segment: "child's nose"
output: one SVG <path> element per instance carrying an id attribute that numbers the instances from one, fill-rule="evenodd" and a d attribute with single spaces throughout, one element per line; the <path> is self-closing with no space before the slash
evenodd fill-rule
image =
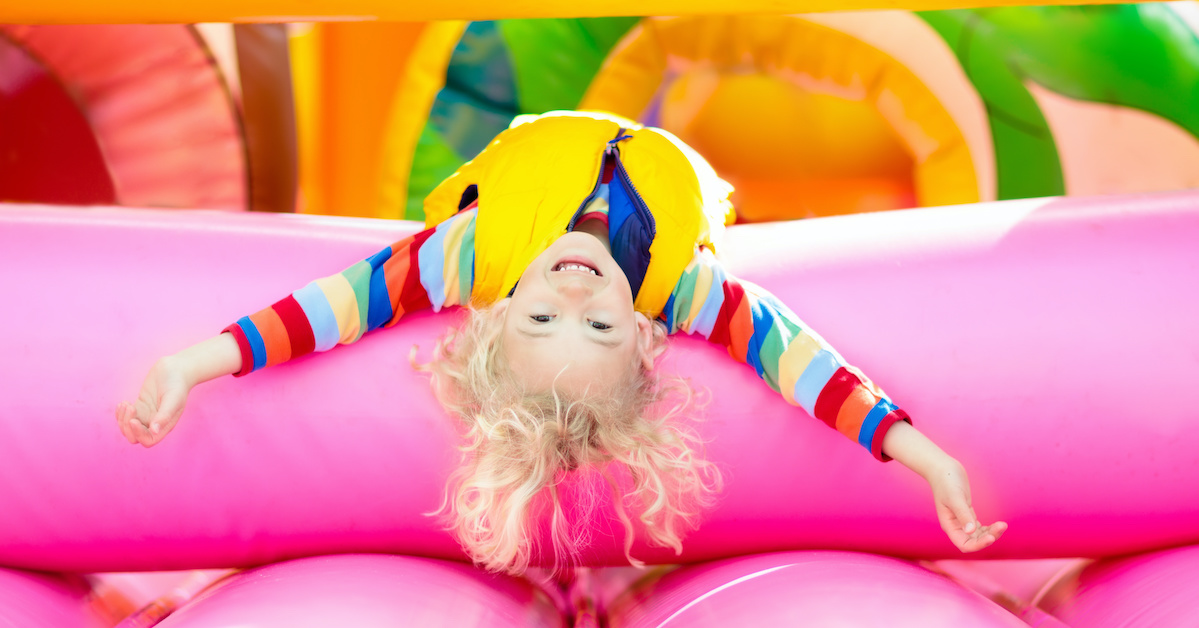
<path id="1" fill-rule="evenodd" d="M 569 298 L 578 299 L 590 297 L 595 292 L 582 277 L 578 279 L 570 279 L 559 284 L 558 289 L 559 293 Z"/>

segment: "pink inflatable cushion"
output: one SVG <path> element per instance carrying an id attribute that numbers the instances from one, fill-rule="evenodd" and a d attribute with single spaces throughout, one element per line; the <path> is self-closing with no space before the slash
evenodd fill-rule
<path id="1" fill-rule="evenodd" d="M 941 576 L 904 561 L 872 555 L 840 552 L 789 552 L 728 559 L 706 564 L 683 567 L 658 579 L 642 582 L 613 602 L 607 615 L 611 628 L 635 628 L 669 626 L 705 627 L 802 625 L 809 626 L 879 626 L 925 628 L 970 626 L 975 627 L 1025 627 L 1024 623 L 995 604 Z"/>
<path id="2" fill-rule="evenodd" d="M 89 604 L 90 589 L 82 578 L 55 576 L 0 568 L 0 626 L 16 628 L 103 628 L 107 625 L 99 614 L 93 611 Z"/>
<path id="3" fill-rule="evenodd" d="M 1083 559 L 1028 559 L 1024 560 L 942 560 L 931 564 L 932 569 L 947 576 L 994 601 L 1014 606 L 1025 607 L 1034 604 L 1038 596 L 1046 586 L 1062 574 L 1088 563 Z"/>
<path id="4" fill-rule="evenodd" d="M 237 571 L 235 570 L 194 570 L 187 571 L 89 574 L 88 578 L 93 587 L 93 596 L 106 603 L 103 607 L 110 616 L 122 621 L 121 628 L 142 628 L 153 625 L 219 580 Z"/>
<path id="5" fill-rule="evenodd" d="M 151 451 L 127 444 L 114 426 L 114 405 L 133 396 L 152 363 L 321 276 L 339 271 L 418 227 L 409 223 L 197 212 L 76 211 L 10 205 L 0 211 L 0 291 L 11 307 L 0 308 L 0 527 L 0 564 L 77 571 L 155 570 L 255 565 L 303 555 L 370 551 L 461 558 L 457 543 L 431 517 L 457 453 L 455 431 L 406 357 L 414 344 L 426 352 L 455 314 L 421 314 L 361 341 L 239 379 L 224 378 L 197 389 L 177 430 Z M 729 229 L 727 252 L 730 269 L 772 290 L 912 414 L 919 428 L 968 466 L 979 516 L 1011 522 L 1009 534 L 983 555 L 994 557 L 1104 556 L 1199 542 L 1199 426 L 1189 394 L 1199 373 L 1195 312 L 1199 306 L 1199 192 L 1134 197 L 1029 201 L 896 212 Z M 706 454 L 726 470 L 727 488 L 698 531 L 686 538 L 683 556 L 637 544 L 633 555 L 653 563 L 690 562 L 764 551 L 829 547 L 926 558 L 960 556 L 938 527 L 926 484 L 900 465 L 875 463 L 861 447 L 786 403 L 746 368 L 706 342 L 679 337 L 667 365 L 713 393 L 701 431 L 709 441 Z M 586 564 L 623 564 L 622 532 L 603 501 L 580 524 L 593 532 Z"/>
<path id="6" fill-rule="evenodd" d="M 1199 625 L 1199 545 L 1122 558 L 1099 561 L 1053 585 L 1040 602 L 1040 606 L 1074 628 L 1114 628 L 1118 627 L 1189 628 Z"/>
<path id="7" fill-rule="evenodd" d="M 413 557 L 374 555 L 342 555 L 303 559 L 269 565 L 230 577 L 194 599 L 157 625 L 161 628 L 224 628 L 230 626 L 253 626 L 257 628 L 324 628 L 330 626 L 353 626 L 357 628 L 392 628 L 396 626 L 447 627 L 544 627 L 565 626 L 564 619 L 542 591 L 525 580 L 486 574 L 467 565 Z"/>
<path id="8" fill-rule="evenodd" d="M 94 590 L 119 597 L 127 601 L 134 611 L 175 592 L 200 577 L 206 577 L 208 585 L 227 573 L 227 569 L 206 571 L 137 572 L 89 574 L 88 578 L 92 584 Z"/>

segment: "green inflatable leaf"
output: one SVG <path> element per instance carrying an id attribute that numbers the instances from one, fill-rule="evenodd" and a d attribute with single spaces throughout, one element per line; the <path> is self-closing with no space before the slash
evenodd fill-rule
<path id="1" fill-rule="evenodd" d="M 1059 195 L 1064 193 L 1064 182 L 1058 152 L 1048 125 L 1039 107 L 1024 85 L 1018 68 L 1009 63 L 1010 45 L 1005 33 L 997 29 L 977 10 L 952 10 L 920 14 L 949 44 L 983 101 L 991 129 L 996 159 L 997 198 L 1001 200 Z"/>
<path id="2" fill-rule="evenodd" d="M 1005 199 L 1062 194 L 1064 190 L 1059 154 L 1043 115 L 1025 86 L 1027 80 L 1074 99 L 1133 108 L 1163 117 L 1199 138 L 1199 37 L 1164 3 L 1131 5 L 1015 7 L 928 12 L 918 13 L 950 45 L 984 102 L 994 138 L 999 199 Z"/>
<path id="3" fill-rule="evenodd" d="M 409 179 L 405 218 L 423 221 L 423 198 L 438 184 L 485 147 L 497 134 L 506 129 L 517 114 L 576 108 L 610 50 L 640 17 L 604 18 L 483 21 L 470 23 L 451 55 L 444 88 L 437 95 L 415 151 Z"/>
<path id="4" fill-rule="evenodd" d="M 640 19 L 635 17 L 558 19 L 516 19 L 499 22 L 499 27 L 507 43 L 514 70 L 520 111 L 524 113 L 541 113 L 552 110 L 576 108 L 611 49 Z"/>
<path id="5" fill-rule="evenodd" d="M 466 160 L 454 151 L 449 144 L 437 132 L 430 123 L 426 123 L 419 138 L 408 183 L 408 195 L 404 214 L 404 218 L 408 220 L 424 221 L 423 200 L 432 190 L 455 171 Z"/>

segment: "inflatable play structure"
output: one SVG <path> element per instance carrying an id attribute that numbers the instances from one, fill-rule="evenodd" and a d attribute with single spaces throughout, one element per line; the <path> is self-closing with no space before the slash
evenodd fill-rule
<path id="1" fill-rule="evenodd" d="M 237 208 L 421 220 L 423 196 L 520 114 L 575 108 L 607 110 L 665 128 L 701 151 L 734 187 L 741 220 L 755 221 L 1060 195 L 1098 195 L 1186 189 L 1199 185 L 1198 6 L 1194 1 L 1161 4 L 974 8 L 921 6 L 925 10 L 773 15 L 708 15 L 698 6 L 663 8 L 662 17 L 594 17 L 620 14 L 620 6 L 529 20 L 518 11 L 483 21 L 323 23 L 283 29 L 248 25 L 31 25 L 2 27 L 0 85 L 11 85 L 13 115 L 39 121 L 0 135 L 0 147 L 23 156 L 0 175 L 0 198 L 33 202 L 90 202 L 142 207 Z M 118 193 L 80 195 L 86 181 L 107 176 Z M 89 21 L 83 8 L 69 20 L 54 11 L 39 7 L 41 22 Z M 41 69 L 48 94 L 19 86 L 29 81 L 27 66 Z M 24 8 L 0 8 L 0 20 L 33 21 Z M 208 7 L 191 19 L 220 17 L 219 7 Z M 81 165 L 63 169 L 65 146 Z M 57 149 L 41 160 L 35 153 L 51 144 Z M 148 21 L 157 7 L 146 7 L 137 21 Z M 148 185 L 190 190 L 138 191 Z"/>
<path id="2" fill-rule="evenodd" d="M 0 106 L 7 123 L 0 132 L 0 146 L 8 157 L 0 174 L 0 198 L 10 201 L 272 211 L 291 211 L 295 203 L 295 150 L 290 83 L 287 68 L 287 42 L 282 27 L 210 25 L 69 25 L 41 26 L 0 24 Z"/>
<path id="3" fill-rule="evenodd" d="M 620 17 L 620 4 L 516 7 L 496 16 L 460 0 L 429 16 L 388 3 L 307 4 L 308 17 L 375 15 L 390 24 L 321 23 L 292 29 L 162 24 L 122 26 L 107 22 L 287 21 L 298 17 L 266 2 L 165 7 L 129 2 L 109 7 L 59 0 L 1 9 L 0 105 L 0 154 L 13 156 L 0 175 L 0 322 L 0 626 L 701 626 L 799 624 L 934 626 L 1192 626 L 1199 577 L 1199 420 L 1189 394 L 1199 374 L 1199 336 L 1194 331 L 1199 254 L 1199 60 L 1199 3 L 981 9 L 940 4 L 937 11 L 760 15 L 751 3 L 639 3 L 635 11 L 676 17 Z M 581 470 L 560 488 L 572 520 L 592 531 L 578 569 L 552 574 L 547 553 L 524 578 L 490 575 L 471 567 L 452 537 L 430 517 L 457 456 L 454 429 L 407 358 L 414 345 L 423 357 L 456 313 L 420 313 L 362 343 L 195 390 L 182 424 L 156 448 L 129 447 L 112 423 L 114 405 L 134 392 L 153 360 L 207 336 L 310 280 L 339 270 L 419 228 L 419 207 L 419 198 L 518 114 L 555 108 L 602 108 L 666 127 L 703 151 L 738 188 L 743 223 L 810 216 L 810 220 L 730 226 L 725 251 L 730 270 L 771 290 L 905 406 L 922 430 L 968 465 L 980 517 L 1012 525 L 1001 541 L 975 557 L 958 554 L 938 528 L 923 481 L 896 464 L 882 464 L 765 388 L 752 371 L 701 340 L 677 338 L 665 365 L 712 395 L 696 425 L 727 486 L 679 554 L 635 543 L 631 554 L 649 566 L 628 568 L 610 494 L 598 503 L 577 500 L 604 480 Z M 364 65 L 388 44 L 395 58 Z"/>

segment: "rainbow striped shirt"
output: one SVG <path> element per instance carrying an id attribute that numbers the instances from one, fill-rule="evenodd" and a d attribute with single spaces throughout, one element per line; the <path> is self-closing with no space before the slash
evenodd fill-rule
<path id="1" fill-rule="evenodd" d="M 882 439 L 893 422 L 910 419 L 878 387 L 845 360 L 784 305 L 760 287 L 731 276 L 709 251 L 700 249 L 678 281 L 659 320 L 673 333 L 697 334 L 725 347 L 732 357 L 753 367 L 766 384 L 790 402 L 859 443 L 880 460 L 888 459 L 882 454 Z M 265 309 L 235 322 L 224 330 L 236 338 L 242 354 L 242 368 L 237 377 L 315 351 L 323 351 L 356 341 L 369 331 L 395 324 L 404 314 L 426 308 L 439 309 L 470 302 L 475 254 L 474 235 L 476 208 L 471 207 L 439 225 L 398 242 L 338 274 L 316 280 Z"/>

